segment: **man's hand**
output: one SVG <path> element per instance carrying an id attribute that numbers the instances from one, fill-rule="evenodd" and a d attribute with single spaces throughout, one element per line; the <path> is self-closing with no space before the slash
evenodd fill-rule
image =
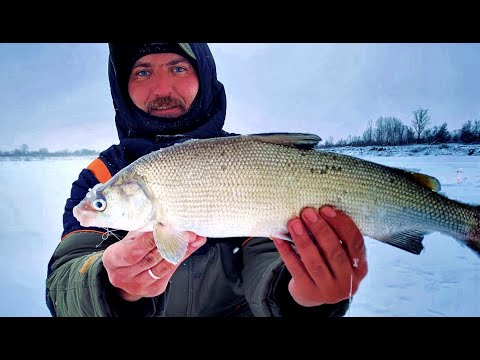
<path id="1" fill-rule="evenodd" d="M 325 304 L 332 304 L 351 297 L 358 289 L 360 283 L 368 272 L 364 239 L 355 223 L 346 215 L 329 207 L 322 207 L 319 212 L 311 208 L 304 208 L 300 215 L 302 219 L 295 217 L 289 221 L 287 226 L 296 247 L 297 253 L 290 242 L 278 239 L 273 239 L 276 246 L 288 270 L 292 276 L 288 286 L 290 294 L 298 304 L 309 307 Z"/>
<path id="2" fill-rule="evenodd" d="M 120 296 L 125 300 L 130 301 L 136 301 L 143 297 L 153 297 L 162 294 L 165 290 L 172 275 L 181 263 L 206 242 L 206 238 L 190 232 L 189 244 L 185 255 L 181 261 L 175 266 L 162 258 L 156 246 L 152 232 L 140 233 L 142 232 L 129 232 L 122 240 L 109 246 L 104 252 L 102 261 L 107 271 L 109 279 L 112 285 L 118 288 Z M 160 281 L 155 279 L 148 273 L 150 269 L 156 277 L 160 277 Z"/>

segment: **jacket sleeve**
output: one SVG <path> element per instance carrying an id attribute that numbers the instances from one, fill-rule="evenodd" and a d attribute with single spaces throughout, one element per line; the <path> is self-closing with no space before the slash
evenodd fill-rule
<path id="1" fill-rule="evenodd" d="M 52 316 L 65 317 L 88 317 L 139 316 L 143 317 L 147 316 L 162 315 L 164 294 L 155 298 L 144 298 L 134 302 L 128 302 L 121 299 L 117 294 L 116 290 L 109 282 L 107 273 L 102 262 L 103 252 L 111 241 L 110 239 L 102 240 L 102 234 L 95 232 L 80 231 L 65 237 L 57 247 L 49 263 L 49 274 L 46 281 L 46 301 Z"/>
<path id="2" fill-rule="evenodd" d="M 72 208 L 83 199 L 89 189 L 99 182 L 95 173 L 88 169 L 83 169 L 79 177 L 72 185 L 71 195 L 66 204 L 63 219 L 64 228 L 62 238 L 49 262 L 46 283 L 46 304 L 52 316 L 73 316 L 77 317 L 90 316 L 141 316 L 162 315 L 164 294 L 156 298 L 146 298 L 133 302 L 126 302 L 118 296 L 115 288 L 110 284 L 106 270 L 103 265 L 102 260 L 103 251 L 114 242 L 121 237 L 120 232 L 104 239 L 105 229 L 82 227 L 73 215 Z"/>
<path id="3" fill-rule="evenodd" d="M 295 302 L 289 293 L 288 286 L 291 276 L 284 264 L 273 242 L 267 238 L 252 238 L 243 245 L 244 267 L 242 275 L 243 279 L 245 297 L 249 303 L 253 314 L 258 317 L 337 317 L 344 316 L 350 304 L 350 298 L 335 304 L 327 304 L 315 307 L 304 307 Z"/>

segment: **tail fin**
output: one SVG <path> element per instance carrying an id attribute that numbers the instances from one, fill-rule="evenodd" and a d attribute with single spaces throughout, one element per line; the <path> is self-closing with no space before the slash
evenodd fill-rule
<path id="1" fill-rule="evenodd" d="M 475 210 L 474 225 L 468 235 L 466 241 L 466 245 L 473 250 L 476 254 L 480 256 L 480 206 L 475 206 Z"/>

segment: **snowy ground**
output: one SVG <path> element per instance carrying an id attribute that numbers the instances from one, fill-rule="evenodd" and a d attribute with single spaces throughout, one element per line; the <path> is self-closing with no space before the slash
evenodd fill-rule
<path id="1" fill-rule="evenodd" d="M 62 228 L 62 211 L 72 183 L 77 177 L 80 169 L 88 165 L 93 157 L 33 160 L 0 160 L 0 191 L 2 198 L 0 209 L 3 233 L 0 243 L 0 286 L 3 290 L 0 300 L 0 316 L 49 316 L 44 299 L 44 286 L 48 261 L 59 240 Z M 414 255 L 366 237 L 369 272 L 353 301 L 347 316 L 354 317 L 360 316 L 373 317 L 381 316 L 476 317 L 480 315 L 480 259 L 469 249 L 448 237 L 437 233 L 426 236 L 424 243 L 425 249 L 420 255 Z M 382 150 L 370 150 L 374 147 L 329 149 L 388 165 L 424 172 L 439 179 L 444 193 L 451 198 L 480 205 L 480 145 L 448 145 L 444 146 L 419 146 L 386 148 Z M 474 148 L 473 155 L 467 155 Z"/>
<path id="2" fill-rule="evenodd" d="M 377 157 L 406 156 L 410 157 L 429 156 L 453 155 L 460 156 L 480 156 L 480 144 L 466 145 L 468 144 L 441 144 L 437 145 L 421 145 L 399 146 L 376 146 L 354 147 L 321 148 L 325 150 L 337 152 L 364 158 L 373 156 Z"/>

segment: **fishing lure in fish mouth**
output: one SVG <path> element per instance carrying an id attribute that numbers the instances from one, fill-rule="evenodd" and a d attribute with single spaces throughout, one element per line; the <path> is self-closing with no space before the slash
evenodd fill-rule
<path id="1" fill-rule="evenodd" d="M 152 221 L 153 217 L 152 213 L 154 209 L 150 200 L 144 192 L 145 185 L 139 183 L 135 180 L 126 179 L 121 174 L 114 179 L 119 182 L 112 186 L 99 183 L 89 190 L 85 197 L 73 210 L 74 215 L 80 223 L 81 226 L 107 228 L 121 230 L 153 231 Z"/>
<path id="2" fill-rule="evenodd" d="M 304 207 L 318 208 L 329 205 L 349 215 L 364 235 L 414 254 L 421 254 L 424 235 L 437 231 L 454 238 L 480 255 L 480 206 L 450 199 L 440 192 L 440 181 L 428 175 L 383 165 L 351 156 L 314 149 L 320 140 L 317 135 L 293 133 L 265 133 L 218 138 L 189 140 L 145 155 L 121 170 L 105 183 L 96 185 L 74 209 L 74 214 L 82 226 L 92 226 L 130 231 L 153 231 L 156 244 L 163 258 L 175 264 L 184 257 L 188 243 L 188 232 L 211 238 L 256 237 L 289 239 L 286 226 L 289 219 L 298 215 Z"/>

